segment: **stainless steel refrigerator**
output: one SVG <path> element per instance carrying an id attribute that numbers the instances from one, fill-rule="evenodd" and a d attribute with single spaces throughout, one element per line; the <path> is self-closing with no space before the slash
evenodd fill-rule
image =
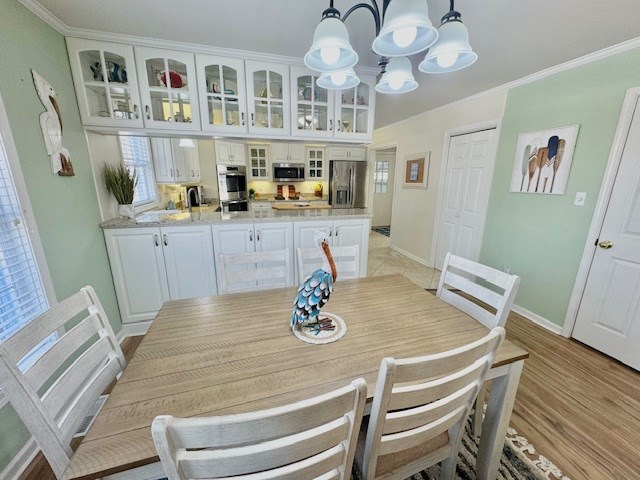
<path id="1" fill-rule="evenodd" d="M 333 208 L 365 208 L 366 182 L 366 178 L 367 162 L 361 161 L 352 161 L 330 160 L 329 191 L 329 202 Z"/>

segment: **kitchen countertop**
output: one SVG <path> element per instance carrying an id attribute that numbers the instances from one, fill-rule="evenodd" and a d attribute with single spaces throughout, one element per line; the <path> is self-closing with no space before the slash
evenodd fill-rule
<path id="1" fill-rule="evenodd" d="M 196 225 L 235 223 L 274 222 L 354 219 L 359 218 L 372 218 L 372 214 L 365 209 L 303 209 L 301 210 L 287 210 L 281 211 L 275 210 L 222 213 L 224 212 L 203 211 L 198 212 L 156 213 L 150 211 L 137 215 L 135 219 L 123 218 L 119 217 L 102 222 L 100 226 L 105 229 L 114 228 L 130 228 L 161 225 L 162 226 Z"/>

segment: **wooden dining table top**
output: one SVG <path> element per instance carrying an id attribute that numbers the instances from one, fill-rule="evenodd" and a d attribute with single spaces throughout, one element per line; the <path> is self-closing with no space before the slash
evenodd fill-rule
<path id="1" fill-rule="evenodd" d="M 164 414 L 185 417 L 239 413 L 272 407 L 300 400 L 346 385 L 355 378 L 362 377 L 367 381 L 369 400 L 373 396 L 379 367 L 383 356 L 400 358 L 437 353 L 466 344 L 487 334 L 488 330 L 475 320 L 399 275 L 387 275 L 335 282 L 330 301 L 322 308 L 343 318 L 347 326 L 346 336 L 333 343 L 318 346 L 304 343 L 292 334 L 289 324 L 296 288 L 290 288 L 171 301 L 164 304 L 89 431 L 74 454 L 64 479 L 92 479 L 158 461 L 149 426 L 157 415 Z M 496 355 L 494 367 L 508 364 L 527 358 L 528 352 L 506 340 Z"/>

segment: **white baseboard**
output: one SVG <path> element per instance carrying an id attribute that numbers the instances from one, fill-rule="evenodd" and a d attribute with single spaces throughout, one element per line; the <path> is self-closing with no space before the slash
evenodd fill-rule
<path id="1" fill-rule="evenodd" d="M 122 328 L 118 334 L 118 339 L 126 337 L 144 335 L 146 334 L 152 323 L 152 320 L 148 320 L 150 321 L 139 322 L 128 324 L 123 324 Z"/>
<path id="2" fill-rule="evenodd" d="M 539 315 L 528 310 L 524 308 L 514 304 L 512 307 L 512 311 L 526 318 L 536 324 L 560 336 L 562 332 L 562 327 Z"/>
<path id="3" fill-rule="evenodd" d="M 432 268 L 430 264 L 425 260 L 419 257 L 392 244 L 390 246 L 391 250 L 392 250 L 405 256 L 427 267 Z"/>
<path id="4" fill-rule="evenodd" d="M 40 450 L 37 445 L 34 439 L 30 438 L 23 447 L 2 472 L 0 472 L 0 478 L 8 480 L 17 480 L 24 471 L 31 463 Z"/>

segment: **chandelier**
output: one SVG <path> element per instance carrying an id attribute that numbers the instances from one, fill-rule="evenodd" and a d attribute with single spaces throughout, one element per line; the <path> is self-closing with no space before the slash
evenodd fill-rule
<path id="1" fill-rule="evenodd" d="M 427 0 L 382 0 L 382 12 L 375 0 L 354 5 L 342 16 L 334 6 L 334 1 L 330 0 L 330 6 L 323 12 L 321 20 L 314 33 L 313 43 L 303 59 L 307 67 L 320 73 L 317 85 L 326 89 L 339 90 L 355 87 L 360 81 L 353 68 L 358 61 L 358 55 L 352 48 L 344 21 L 357 9 L 364 8 L 372 13 L 375 25 L 376 36 L 372 45 L 372 51 L 378 55 L 382 75 L 375 89 L 378 93 L 393 94 L 405 93 L 416 89 L 418 85 L 413 76 L 411 62 L 407 57 L 429 49 L 424 59 L 418 67 L 421 72 L 435 74 L 457 71 L 473 64 L 478 58 L 470 47 L 467 27 L 461 22 L 461 14 L 454 9 L 454 0 L 450 0 L 450 10 L 442 17 L 440 26 L 437 30 L 429 20 Z"/>

